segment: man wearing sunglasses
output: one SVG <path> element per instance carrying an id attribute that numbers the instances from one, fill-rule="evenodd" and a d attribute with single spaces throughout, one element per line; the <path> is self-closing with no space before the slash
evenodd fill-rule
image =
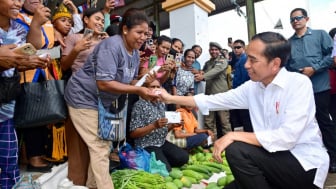
<path id="1" fill-rule="evenodd" d="M 330 85 L 328 72 L 328 68 L 332 65 L 333 61 L 331 57 L 333 46 L 333 41 L 326 31 L 320 30 L 313 30 L 306 25 L 309 20 L 306 10 L 301 8 L 296 8 L 290 12 L 290 21 L 292 26 L 295 31 L 294 35 L 289 40 L 292 46 L 290 59 L 288 60 L 287 69 L 291 71 L 297 71 L 307 76 L 311 79 L 313 86 L 316 109 L 316 114 L 315 116 L 319 125 L 323 141 L 330 157 L 330 162 L 329 173 L 336 173 L 336 126 L 332 121 L 329 115 L 329 111 L 328 107 L 330 103 Z"/>
<path id="2" fill-rule="evenodd" d="M 247 56 L 245 50 L 245 43 L 242 39 L 238 39 L 233 42 L 232 48 L 237 60 L 234 66 L 234 75 L 232 84 L 232 88 L 236 88 L 245 82 L 249 80 L 250 80 L 250 78 L 247 71 L 245 67 L 245 64 L 247 60 Z M 234 109 L 230 110 L 230 122 L 232 130 L 233 130 L 238 127 L 242 126 L 244 131 L 249 132 L 253 132 L 252 124 L 250 119 L 249 110 L 247 109 Z"/>

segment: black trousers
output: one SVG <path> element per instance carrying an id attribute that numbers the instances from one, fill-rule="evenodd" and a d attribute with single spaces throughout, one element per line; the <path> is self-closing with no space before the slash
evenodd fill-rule
<path id="1" fill-rule="evenodd" d="M 288 151 L 285 151 L 270 153 L 261 147 L 256 146 L 241 142 L 233 142 L 226 150 L 226 157 L 233 174 L 235 181 L 226 186 L 225 189 L 302 189 L 314 189 L 318 188 L 313 183 L 316 171 L 316 169 L 313 169 L 306 172 L 295 157 Z"/>
<path id="2" fill-rule="evenodd" d="M 230 122 L 232 131 L 234 131 L 234 128 L 243 126 L 244 131 L 247 132 L 253 132 L 253 129 L 252 124 L 250 119 L 249 110 L 247 109 L 234 109 L 229 111 L 230 113 Z"/>
<path id="3" fill-rule="evenodd" d="M 332 120 L 335 126 L 336 124 L 336 94 L 331 94 L 330 96 L 330 100 L 329 109 L 332 119 Z"/>
<path id="4" fill-rule="evenodd" d="M 331 161 L 336 161 L 336 126 L 332 121 L 330 118 L 329 114 L 330 96 L 330 92 L 329 90 L 321 92 L 317 93 L 314 94 L 314 95 L 316 107 L 316 117 L 320 130 L 321 130 L 323 142 L 327 149 L 330 156 Z"/>
<path id="5" fill-rule="evenodd" d="M 166 164 L 166 167 L 168 171 L 171 171 L 171 168 L 174 167 L 180 167 L 188 162 L 189 158 L 189 155 L 187 151 L 167 141 L 160 147 L 153 146 L 145 147 L 145 148 L 149 153 L 154 152 L 157 160 L 161 160 L 162 162 Z"/>

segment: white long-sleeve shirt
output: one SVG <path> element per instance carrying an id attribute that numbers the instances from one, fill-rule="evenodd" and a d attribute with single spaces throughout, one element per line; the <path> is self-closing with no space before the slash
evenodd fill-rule
<path id="1" fill-rule="evenodd" d="M 72 16 L 74 24 L 74 25 L 71 29 L 68 35 L 71 34 L 77 33 L 83 29 L 83 22 L 81 18 L 80 14 L 73 14 Z"/>
<path id="2" fill-rule="evenodd" d="M 202 94 L 194 97 L 196 103 L 200 111 L 204 114 L 208 114 L 209 111 L 213 111 L 231 109 L 249 109 L 251 119 L 255 135 L 262 147 L 271 153 L 274 152 L 288 150 L 295 156 L 306 171 L 317 167 L 314 184 L 322 189 L 328 173 L 329 161 L 329 157 L 323 145 L 321 134 L 315 116 L 315 105 L 311 81 L 304 75 L 292 72 L 288 72 L 285 68 L 282 68 L 272 82 L 265 87 L 261 82 L 248 81 L 239 87 L 224 93 L 208 96 Z"/>

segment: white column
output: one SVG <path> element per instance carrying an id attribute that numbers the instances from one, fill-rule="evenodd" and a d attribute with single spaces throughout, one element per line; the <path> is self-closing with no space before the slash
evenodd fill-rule
<path id="1" fill-rule="evenodd" d="M 208 19 L 208 15 L 211 11 L 215 10 L 215 5 L 211 1 L 207 0 L 166 0 L 162 5 L 163 9 L 169 12 L 170 26 L 170 37 L 174 38 L 175 37 L 181 39 L 185 45 L 185 49 L 191 48 L 192 45 L 197 44 L 201 46 L 203 50 L 202 56 L 197 60 L 203 65 L 205 61 L 209 59 L 208 51 L 209 45 L 209 40 Z"/>
<path id="2" fill-rule="evenodd" d="M 163 9 L 169 12 L 170 26 L 170 37 L 173 38 L 175 37 L 181 39 L 185 45 L 185 49 L 191 48 L 193 44 L 197 44 L 202 47 L 203 51 L 202 55 L 198 59 L 198 60 L 203 68 L 205 61 L 209 59 L 209 55 L 208 51 L 209 47 L 208 13 L 215 10 L 215 5 L 211 1 L 207 0 L 166 0 L 162 5 Z M 199 128 L 203 128 L 203 116 L 198 111 L 198 118 Z"/>

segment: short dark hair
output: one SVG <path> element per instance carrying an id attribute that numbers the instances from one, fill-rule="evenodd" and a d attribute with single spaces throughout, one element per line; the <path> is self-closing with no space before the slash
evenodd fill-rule
<path id="1" fill-rule="evenodd" d="M 243 45 L 244 46 L 245 46 L 245 42 L 243 40 L 239 39 L 236 40 L 232 43 L 239 43 Z"/>
<path id="2" fill-rule="evenodd" d="M 91 7 L 93 8 L 89 8 L 87 9 L 83 12 L 82 21 L 84 23 L 86 22 L 84 22 L 84 18 L 86 17 L 89 18 L 94 14 L 98 13 L 99 11 L 104 17 L 104 13 L 103 13 L 101 8 Z M 84 24 L 84 28 L 78 33 L 83 33 L 86 27 L 86 25 Z"/>
<path id="3" fill-rule="evenodd" d="M 308 15 L 306 10 L 302 8 L 297 8 L 293 9 L 290 13 L 290 17 L 291 16 L 293 12 L 300 11 L 301 12 L 303 16 L 307 17 Z"/>
<path id="4" fill-rule="evenodd" d="M 195 44 L 190 48 L 194 50 L 196 48 L 201 48 L 199 49 L 203 50 L 201 46 L 197 44 Z"/>
<path id="5" fill-rule="evenodd" d="M 280 34 L 275 32 L 262 32 L 264 33 L 260 33 L 253 36 L 251 41 L 256 40 L 261 40 L 266 46 L 263 53 L 267 59 L 269 61 L 270 61 L 277 57 L 281 59 L 281 63 L 280 67 L 284 67 L 287 62 L 291 52 L 291 46 L 288 40 Z"/>
<path id="6" fill-rule="evenodd" d="M 122 20 L 120 24 L 119 25 L 119 34 L 123 34 L 122 33 L 123 26 L 125 26 L 129 29 L 131 29 L 134 27 L 143 23 L 147 23 L 149 26 L 149 20 L 147 16 L 144 11 L 136 8 L 131 8 L 127 10 L 126 10 L 123 16 L 122 15 Z"/>
<path id="7" fill-rule="evenodd" d="M 195 56 L 196 56 L 194 50 L 190 49 L 187 49 L 184 51 L 184 55 L 183 55 L 185 59 L 186 57 L 189 52 L 193 52 Z M 195 58 L 196 58 L 197 57 L 195 57 Z"/>
<path id="8" fill-rule="evenodd" d="M 178 38 L 172 38 L 172 44 L 173 44 L 178 41 L 182 44 L 182 47 L 184 47 L 184 44 L 182 40 Z"/>
<path id="9" fill-rule="evenodd" d="M 336 32 L 336 28 L 332 28 L 329 32 L 329 34 L 333 40 L 334 36 L 335 37 Z"/>

